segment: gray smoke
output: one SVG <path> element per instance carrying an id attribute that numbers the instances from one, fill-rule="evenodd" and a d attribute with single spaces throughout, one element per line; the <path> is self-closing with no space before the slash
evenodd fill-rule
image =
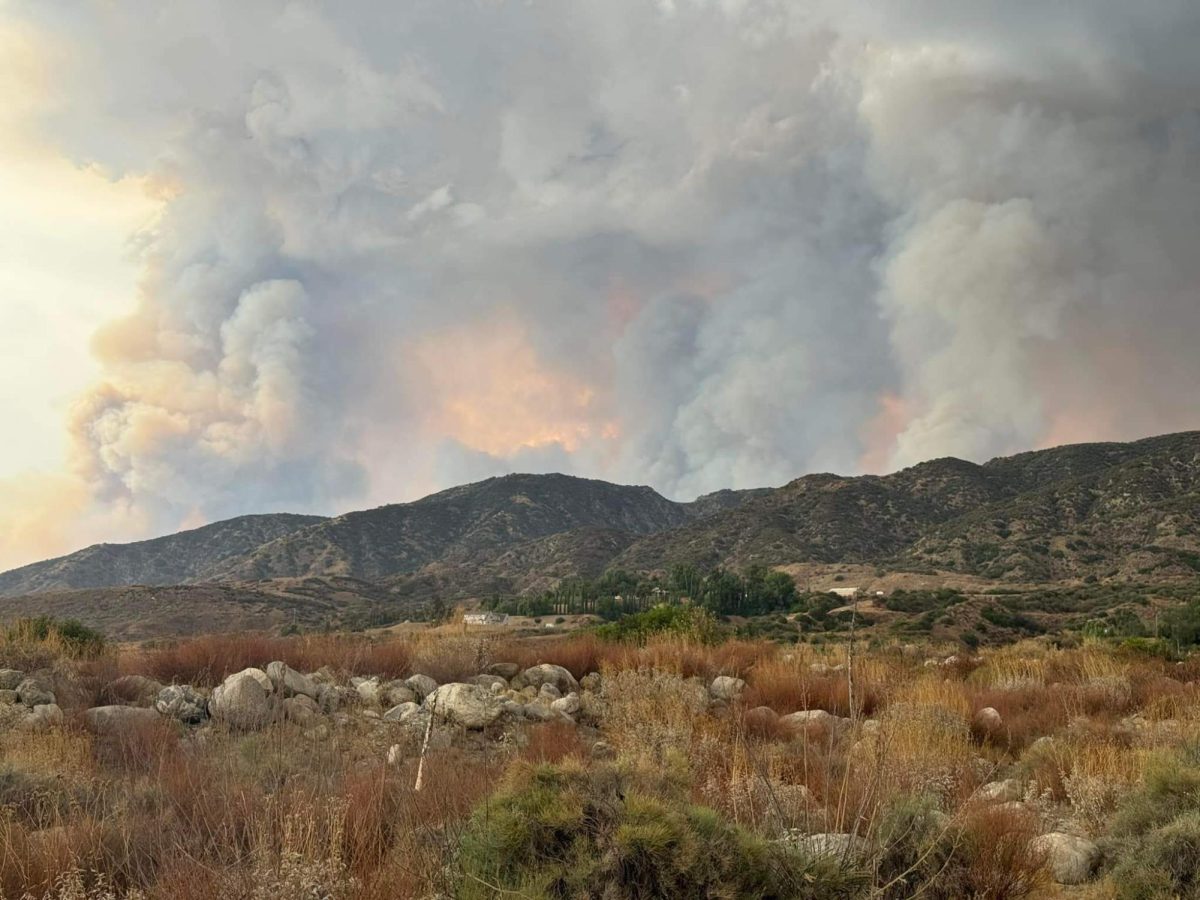
<path id="1" fill-rule="evenodd" d="M 1200 7 L 1188 2 L 1020 4 L 966 0 L 809 4 L 723 0 L 349 4 L 212 2 L 201 4 L 16 5 L 16 13 L 70 49 L 58 86 L 65 103 L 45 129 L 79 161 L 157 176 L 171 195 L 160 222 L 141 239 L 146 275 L 138 312 L 96 338 L 108 378 L 80 403 L 72 426 L 89 481 L 102 499 L 147 509 L 160 526 L 266 508 L 329 510 L 407 497 L 449 483 L 512 469 L 554 469 L 651 484 L 671 495 L 780 482 L 813 469 L 885 469 L 948 453 L 976 459 L 1047 443 L 1121 437 L 1200 426 L 1192 394 L 1200 379 L 1200 257 L 1194 246 L 1200 218 Z"/>

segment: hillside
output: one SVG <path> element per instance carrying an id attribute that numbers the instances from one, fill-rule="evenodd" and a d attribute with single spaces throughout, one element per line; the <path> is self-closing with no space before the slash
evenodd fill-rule
<path id="1" fill-rule="evenodd" d="M 323 517 L 288 514 L 269 514 L 244 516 L 158 538 L 127 544 L 97 544 L 65 556 L 32 564 L 0 574 L 0 596 L 13 596 L 41 592 L 138 584 L 147 585 L 168 585 L 213 579 L 222 566 L 249 553 L 263 544 L 307 526 L 323 521 Z"/>
<path id="2" fill-rule="evenodd" d="M 884 476 L 807 475 L 777 489 L 714 492 L 689 503 L 672 502 L 650 489 L 560 475 L 511 475 L 446 490 L 421 499 L 326 519 L 308 516 L 249 516 L 137 544 L 103 545 L 0 575 L 0 596 L 146 585 L 222 583 L 281 597 L 280 580 L 309 579 L 318 595 L 330 579 L 352 579 L 395 608 L 413 610 L 436 596 L 446 601 L 541 591 L 568 577 L 594 578 L 611 568 L 653 573 L 682 562 L 701 566 L 867 566 L 876 571 L 1042 584 L 1088 580 L 1158 580 L 1200 574 L 1200 433 L 1190 432 L 1132 442 L 1066 446 L 995 459 L 981 465 L 951 458 L 933 460 Z"/>
<path id="3" fill-rule="evenodd" d="M 468 564 L 524 542 L 585 527 L 601 527 L 634 534 L 646 534 L 683 524 L 688 517 L 684 508 L 645 486 L 632 487 L 562 475 L 509 475 L 442 491 L 411 503 L 390 505 L 336 517 L 264 544 L 244 558 L 233 559 L 217 574 L 226 581 L 332 574 L 374 579 L 413 571 L 429 563 Z"/>

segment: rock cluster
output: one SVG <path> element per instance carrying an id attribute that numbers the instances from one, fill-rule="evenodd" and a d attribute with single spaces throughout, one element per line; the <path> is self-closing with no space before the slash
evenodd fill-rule
<path id="1" fill-rule="evenodd" d="M 35 731 L 44 730 L 63 722 L 63 713 L 58 705 L 51 685 L 44 679 L 13 669 L 0 669 L 0 721 L 18 728 Z"/>

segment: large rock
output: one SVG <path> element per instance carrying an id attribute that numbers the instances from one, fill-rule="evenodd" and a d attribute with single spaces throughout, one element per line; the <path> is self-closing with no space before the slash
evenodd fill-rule
<path id="1" fill-rule="evenodd" d="M 1061 832 L 1052 832 L 1035 838 L 1031 843 L 1031 849 L 1040 854 L 1045 854 L 1047 867 L 1056 881 L 1061 884 L 1070 885 L 1081 884 L 1089 879 L 1099 858 L 1099 850 L 1096 844 L 1082 837 Z"/>
<path id="2" fill-rule="evenodd" d="M 283 700 L 282 705 L 283 714 L 286 719 L 302 727 L 307 727 L 314 724 L 319 715 L 319 710 L 315 700 L 304 694 L 297 694 Z"/>
<path id="3" fill-rule="evenodd" d="M 25 673 L 18 670 L 6 668 L 0 670 L 0 690 L 15 690 L 26 678 Z"/>
<path id="4" fill-rule="evenodd" d="M 23 704 L 30 707 L 41 705 L 51 705 L 56 703 L 55 695 L 43 682 L 35 678 L 24 678 L 16 688 L 18 697 Z"/>
<path id="5" fill-rule="evenodd" d="M 532 686 L 538 688 L 545 684 L 551 684 L 563 695 L 573 692 L 578 692 L 579 688 L 578 682 L 568 670 L 561 666 L 546 663 L 525 669 L 518 677 L 524 685 Z"/>
<path id="6" fill-rule="evenodd" d="M 318 685 L 308 676 L 296 671 L 280 661 L 274 661 L 267 665 L 266 673 L 272 684 L 274 691 L 285 697 L 293 697 L 299 695 L 315 699 L 318 694 Z"/>
<path id="7" fill-rule="evenodd" d="M 251 667 L 234 674 L 239 675 L 247 675 L 255 679 L 263 689 L 265 693 L 270 694 L 274 691 L 274 684 L 271 679 L 263 669 L 255 667 Z"/>
<path id="8" fill-rule="evenodd" d="M 383 685 L 380 689 L 379 693 L 381 705 L 387 708 L 394 707 L 406 703 L 416 703 L 421 699 L 416 692 L 402 680 L 394 680 Z"/>
<path id="9" fill-rule="evenodd" d="M 381 687 L 379 683 L 375 678 L 363 679 L 352 682 L 357 693 L 362 703 L 369 707 L 373 707 L 380 706 L 383 701 L 381 695 Z"/>
<path id="10" fill-rule="evenodd" d="M 433 711 L 437 718 L 472 729 L 483 729 L 502 715 L 504 709 L 502 700 L 486 688 L 474 684 L 450 683 L 439 687 L 425 698 L 424 706 Z"/>
<path id="11" fill-rule="evenodd" d="M 209 711 L 214 719 L 240 729 L 253 729 L 262 727 L 271 719 L 272 711 L 268 692 L 254 673 L 259 671 L 265 679 L 265 674 L 258 670 L 248 669 L 230 676 L 214 690 L 209 702 Z"/>
<path id="12" fill-rule="evenodd" d="M 391 722 L 398 722 L 402 723 L 419 714 L 421 707 L 419 704 L 410 701 L 398 704 L 387 710 L 382 717 L 384 721 Z"/>
<path id="13" fill-rule="evenodd" d="M 471 683 L 477 684 L 490 690 L 495 694 L 497 687 L 502 691 L 508 689 L 508 682 L 502 677 L 490 674 L 481 674 L 471 679 Z"/>
<path id="14" fill-rule="evenodd" d="M 53 726 L 61 725 L 64 720 L 63 712 L 56 703 L 35 705 L 31 711 L 26 715 L 20 724 L 22 728 L 32 731 L 44 731 Z"/>
<path id="15" fill-rule="evenodd" d="M 162 715 L 187 724 L 197 724 L 208 718 L 207 701 L 203 695 L 190 685 L 170 685 L 161 689 L 153 707 Z"/>
<path id="16" fill-rule="evenodd" d="M 985 784 L 980 787 L 976 794 L 977 798 L 983 802 L 1002 803 L 1020 801 L 1024 795 L 1023 787 L 1020 781 L 1015 779 L 1006 779 Z"/>
<path id="17" fill-rule="evenodd" d="M 717 676 L 710 685 L 709 694 L 715 699 L 726 701 L 731 701 L 737 698 L 745 688 L 746 682 L 742 679 L 730 676 Z"/>
<path id="18" fill-rule="evenodd" d="M 520 664 L 507 662 L 498 662 L 490 665 L 484 670 L 485 674 L 497 676 L 509 681 L 521 672 Z"/>
<path id="19" fill-rule="evenodd" d="M 563 697 L 553 700 L 550 704 L 551 709 L 568 716 L 573 716 L 578 713 L 581 707 L 581 703 L 579 695 L 575 693 L 570 693 Z"/>
<path id="20" fill-rule="evenodd" d="M 972 722 L 974 728 L 986 734 L 993 734 L 999 732 L 1003 727 L 1003 720 L 999 711 L 992 707 L 983 707 L 974 714 Z"/>
<path id="21" fill-rule="evenodd" d="M 405 680 L 405 684 L 415 692 L 419 701 L 423 701 L 438 688 L 438 683 L 432 678 L 423 674 L 414 674 Z"/>
<path id="22" fill-rule="evenodd" d="M 152 706 L 163 687 L 161 683 L 147 676 L 134 674 L 120 677 L 111 682 L 106 689 L 107 699 L 119 702 L 126 702 L 141 706 Z"/>
<path id="23" fill-rule="evenodd" d="M 133 706 L 109 705 L 87 709 L 84 713 L 84 718 L 90 728 L 98 734 L 113 734 L 156 723 L 162 720 L 156 709 Z"/>

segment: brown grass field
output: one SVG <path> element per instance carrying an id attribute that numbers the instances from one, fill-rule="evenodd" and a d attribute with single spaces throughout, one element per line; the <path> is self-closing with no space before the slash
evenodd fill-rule
<path id="1" fill-rule="evenodd" d="M 541 640 L 431 633 L 381 639 L 340 635 L 282 638 L 251 635 L 200 637 L 154 648 L 117 648 L 78 658 L 57 640 L 12 637 L 0 646 L 0 666 L 39 674 L 54 687 L 64 722 L 33 730 L 0 716 L 0 897 L 42 900 L 273 898 L 596 897 L 1113 897 L 1200 896 L 1200 789 L 1198 660 L 1174 662 L 1089 643 L 1059 649 L 1043 639 L 958 657 L 948 647 L 856 646 L 847 676 L 848 648 L 727 641 L 711 645 L 674 637 L 638 646 L 605 643 L 586 633 Z M 134 701 L 112 683 L 130 673 L 207 689 L 242 669 L 275 661 L 345 686 L 352 676 L 402 677 L 419 672 L 444 683 L 470 679 L 493 663 L 562 665 L 585 684 L 580 712 L 541 723 L 505 717 L 479 731 L 439 724 L 424 755 L 424 736 L 350 700 L 315 726 L 280 720 L 247 732 L 216 721 L 189 727 L 164 717 L 109 731 L 89 729 L 82 711 L 95 705 Z M 745 871 L 727 871 L 704 883 L 662 871 L 672 856 L 698 872 L 714 828 L 746 854 Z M 1092 853 L 1082 885 L 1059 885 L 1052 854 L 1038 837 L 1053 832 L 1084 839 Z M 594 884 L 562 873 L 582 860 L 573 830 L 610 820 L 620 823 L 594 837 Z M 708 684 L 719 674 L 746 680 L 730 702 L 714 702 Z M 814 852 L 811 835 L 841 834 L 838 852 Z M 755 872 L 777 866 L 782 875 L 760 884 Z M 781 718 L 802 710 L 825 711 L 798 720 Z M 1134 863 L 1152 875 L 1131 877 Z M 772 863 L 781 846 L 793 855 Z"/>

